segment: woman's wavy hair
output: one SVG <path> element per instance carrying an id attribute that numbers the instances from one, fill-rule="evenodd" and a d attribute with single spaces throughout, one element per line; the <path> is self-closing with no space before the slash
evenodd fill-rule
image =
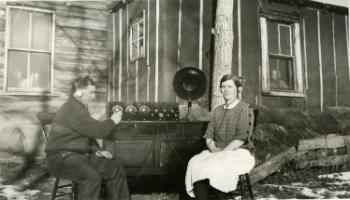
<path id="1" fill-rule="evenodd" d="M 220 81 L 220 89 L 221 87 L 223 82 L 230 80 L 233 80 L 234 83 L 237 88 L 242 87 L 243 87 L 243 85 L 245 81 L 242 77 L 239 77 L 231 74 L 227 74 L 223 76 Z"/>

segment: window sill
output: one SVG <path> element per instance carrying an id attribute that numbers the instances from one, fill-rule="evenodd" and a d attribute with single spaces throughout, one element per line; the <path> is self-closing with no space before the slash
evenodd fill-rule
<path id="1" fill-rule="evenodd" d="M 274 96 L 289 97 L 301 98 L 305 97 L 305 94 L 303 93 L 292 92 L 276 91 L 264 91 L 261 93 L 265 96 Z"/>
<path id="2" fill-rule="evenodd" d="M 140 56 L 136 56 L 132 58 L 131 57 L 129 63 L 130 61 L 130 63 L 140 59 L 145 58 L 145 56 L 143 55 L 138 55 Z"/>
<path id="3" fill-rule="evenodd" d="M 54 97 L 59 97 L 60 95 L 60 93 L 54 92 L 50 92 L 52 93 L 48 92 L 12 92 L 14 91 L 9 92 L 5 91 L 1 91 L 0 94 L 0 96 L 37 96 Z"/>

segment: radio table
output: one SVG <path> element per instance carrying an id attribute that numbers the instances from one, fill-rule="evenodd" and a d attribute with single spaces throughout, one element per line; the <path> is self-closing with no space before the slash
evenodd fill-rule
<path id="1" fill-rule="evenodd" d="M 128 175 L 134 176 L 137 175 L 160 175 L 168 173 L 180 167 L 181 168 L 186 167 L 190 158 L 201 151 L 205 148 L 205 143 L 202 137 L 206 129 L 208 122 L 206 121 L 123 121 L 117 125 L 111 137 L 103 141 L 104 148 L 112 153 L 114 159 L 119 160 L 125 167 Z"/>

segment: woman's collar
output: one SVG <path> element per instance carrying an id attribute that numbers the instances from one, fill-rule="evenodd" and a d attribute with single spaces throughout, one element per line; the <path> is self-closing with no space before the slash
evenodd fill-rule
<path id="1" fill-rule="evenodd" d="M 236 99 L 232 101 L 227 103 L 228 104 L 224 104 L 223 107 L 225 109 L 232 109 L 238 105 L 240 101 L 239 99 Z"/>

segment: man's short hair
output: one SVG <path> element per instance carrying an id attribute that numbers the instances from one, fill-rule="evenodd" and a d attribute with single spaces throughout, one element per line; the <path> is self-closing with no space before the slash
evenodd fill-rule
<path id="1" fill-rule="evenodd" d="M 244 82 L 244 79 L 241 77 L 236 76 L 231 74 L 227 74 L 223 76 L 220 81 L 220 87 L 221 87 L 223 82 L 230 80 L 232 80 L 237 88 L 242 87 Z"/>
<path id="2" fill-rule="evenodd" d="M 72 84 L 71 90 L 72 94 L 76 92 L 75 91 L 79 89 L 83 89 L 89 86 L 90 85 L 94 85 L 95 87 L 95 82 L 93 81 L 89 75 L 84 75 L 86 76 L 81 76 L 74 80 Z"/>

